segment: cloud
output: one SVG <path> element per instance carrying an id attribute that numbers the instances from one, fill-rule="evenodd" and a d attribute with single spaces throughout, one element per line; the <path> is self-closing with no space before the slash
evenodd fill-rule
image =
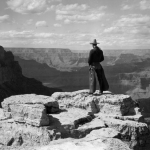
<path id="1" fill-rule="evenodd" d="M 0 32 L 0 39 L 12 39 L 16 38 L 17 40 L 17 38 L 21 39 L 32 38 L 33 33 L 35 32 L 31 31 L 23 31 L 19 32 L 14 30 L 9 30 L 11 31 L 6 31 Z"/>
<path id="2" fill-rule="evenodd" d="M 9 22 L 9 15 L 2 15 L 4 16 L 0 16 L 0 23 L 4 23 Z"/>
<path id="3" fill-rule="evenodd" d="M 111 27 L 107 28 L 105 28 L 103 34 L 102 33 L 103 39 L 110 41 L 109 42 L 114 46 L 115 43 L 117 47 L 118 46 L 124 46 L 132 48 L 146 47 L 148 46 L 148 42 L 150 44 L 149 40 L 150 38 L 150 17 L 146 15 L 136 14 L 132 14 L 128 15 L 122 16 L 116 21 L 115 20 Z M 126 45 L 127 44 L 129 45 Z M 142 45 L 139 45 L 140 44 Z"/>
<path id="4" fill-rule="evenodd" d="M 38 14 L 43 13 L 49 10 L 50 9 L 50 5 L 48 5 L 52 2 L 56 2 L 58 1 L 58 2 L 62 0 L 9 0 L 7 2 L 8 7 L 14 11 L 22 14 Z"/>
<path id="5" fill-rule="evenodd" d="M 133 14 L 131 15 L 123 16 L 119 19 L 113 23 L 112 27 L 108 28 L 107 28 L 103 31 L 106 33 L 113 33 L 113 34 L 115 33 L 119 34 L 117 33 L 123 34 L 121 33 L 127 34 L 136 33 L 140 31 L 144 28 L 145 30 L 145 28 L 150 29 L 150 17 L 146 15 L 137 14 Z"/>
<path id="6" fill-rule="evenodd" d="M 150 9 L 150 1 L 146 0 L 142 0 L 141 2 L 140 0 L 140 9 L 143 10 Z"/>
<path id="7" fill-rule="evenodd" d="M 133 26 L 133 27 L 137 26 L 141 26 L 145 25 L 150 21 L 150 17 L 146 15 L 136 14 L 132 14 L 127 16 L 122 16 L 120 20 L 118 20 L 117 25 L 122 26 Z"/>
<path id="8" fill-rule="evenodd" d="M 46 21 L 39 21 L 37 22 L 36 22 L 35 26 L 38 27 L 47 27 L 48 26 Z"/>
<path id="9" fill-rule="evenodd" d="M 27 25 L 31 25 L 33 23 L 33 19 L 29 19 L 28 21 L 27 19 Z"/>
<path id="10" fill-rule="evenodd" d="M 127 1 L 125 2 L 130 2 L 130 4 L 128 3 L 129 4 L 126 3 L 122 4 L 121 9 L 122 10 L 129 10 L 133 9 L 137 10 L 141 9 L 139 10 L 146 10 L 150 9 L 150 1 L 148 0 L 135 0 L 136 2 L 133 1 L 132 5 L 131 2 L 132 1 Z"/>
<path id="11" fill-rule="evenodd" d="M 58 33 L 44 32 L 38 33 L 34 31 L 31 30 L 27 31 L 17 31 L 13 30 L 7 31 L 0 31 L 0 39 L 1 43 L 4 43 L 4 45 L 13 44 L 16 46 L 35 47 L 56 47 L 54 46 L 61 47 L 66 47 L 75 49 L 76 48 L 78 49 L 89 48 L 89 44 L 92 40 L 96 38 L 101 44 L 100 46 L 110 48 L 136 48 L 143 47 L 148 48 L 150 43 L 149 36 L 150 32 L 150 30 L 148 34 L 147 29 L 148 28 L 142 28 L 142 30 L 131 30 L 135 32 L 133 34 L 133 32 L 129 34 L 130 31 L 125 34 L 118 34 L 106 33 L 101 34 L 95 33 L 97 34 L 85 33 L 76 32 L 70 33 L 62 33 L 64 34 Z M 116 30 L 115 28 L 111 28 L 108 30 Z M 142 32 L 137 32 L 140 31 Z"/>
<path id="12" fill-rule="evenodd" d="M 63 25 L 59 24 L 54 24 L 54 27 L 61 27 Z"/>
<path id="13" fill-rule="evenodd" d="M 127 10 L 132 9 L 132 7 L 128 5 L 122 5 L 122 9 L 121 7 L 122 10 Z"/>
<path id="14" fill-rule="evenodd" d="M 62 34 L 56 33 L 47 33 L 43 32 L 39 33 L 36 32 L 31 30 L 27 31 L 21 31 L 9 30 L 11 31 L 0 32 L 0 42 L 1 40 L 5 41 L 9 41 L 11 40 L 16 42 L 16 44 L 18 40 L 21 43 L 27 43 L 25 44 L 31 43 L 36 46 L 37 46 L 41 44 L 57 44 L 57 46 L 60 45 L 76 45 L 82 46 L 88 44 L 89 44 L 90 41 L 93 41 L 91 40 L 98 37 L 94 34 L 78 33 L 66 33 Z"/>
<path id="15" fill-rule="evenodd" d="M 65 24 L 76 23 L 85 23 L 89 21 L 93 21 L 100 20 L 105 14 L 104 9 L 108 8 L 106 6 L 102 6 L 98 8 L 93 9 L 89 8 L 91 7 L 85 4 L 82 4 L 80 5 L 76 3 L 77 4 L 64 5 L 60 4 L 55 7 L 56 11 L 56 20 L 62 20 Z"/>
<path id="16" fill-rule="evenodd" d="M 110 33 L 113 34 L 111 33 L 116 34 L 120 34 L 124 32 L 120 29 L 122 28 L 116 27 L 112 27 L 104 29 L 104 33 Z"/>

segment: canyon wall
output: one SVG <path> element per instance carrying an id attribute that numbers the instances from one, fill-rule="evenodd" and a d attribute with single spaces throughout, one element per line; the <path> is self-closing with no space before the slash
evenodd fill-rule
<path id="1" fill-rule="evenodd" d="M 50 95 L 55 92 L 58 91 L 62 91 L 59 89 L 49 88 L 42 85 L 42 82 L 38 81 L 37 80 L 32 78 L 28 78 L 22 75 L 22 70 L 18 62 L 14 60 L 14 56 L 11 51 L 5 51 L 3 47 L 1 45 L 0 47 L 0 102 L 5 98 L 10 96 L 13 95 L 35 93 L 39 94 Z"/>

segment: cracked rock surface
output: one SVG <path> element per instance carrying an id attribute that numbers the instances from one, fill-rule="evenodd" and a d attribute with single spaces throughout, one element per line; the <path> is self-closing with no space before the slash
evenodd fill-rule
<path id="1" fill-rule="evenodd" d="M 12 149 L 13 150 L 17 149 L 24 150 L 60 150 L 65 150 L 69 149 L 78 150 L 89 150 L 93 149 L 98 150 L 128 150 L 132 149 L 137 150 L 146 150 L 150 149 L 150 139 L 148 126 L 145 122 L 145 118 L 141 114 L 140 110 L 130 96 L 121 94 L 113 94 L 110 92 L 106 92 L 102 95 L 99 95 L 97 90 L 94 95 L 89 95 L 87 90 L 79 90 L 81 91 L 69 92 L 56 92 L 51 97 L 47 96 L 33 94 L 12 96 L 6 99 L 2 102 L 2 106 L 0 118 L 0 146 L 2 150 Z"/>

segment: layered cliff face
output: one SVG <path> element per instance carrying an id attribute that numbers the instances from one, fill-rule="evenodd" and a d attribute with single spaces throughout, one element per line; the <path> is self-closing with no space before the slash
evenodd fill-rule
<path id="1" fill-rule="evenodd" d="M 49 67 L 54 68 L 61 71 L 72 71 L 84 66 L 87 66 L 87 61 L 84 60 L 87 59 L 87 54 L 72 53 L 69 49 L 64 49 L 50 48 L 52 49 L 43 48 L 39 49 L 39 48 L 34 49 L 30 48 L 14 48 L 16 49 L 10 48 L 5 49 L 8 51 L 12 51 L 15 56 L 19 56 L 21 58 L 25 60 L 34 60 L 39 63 L 43 64 L 44 63 L 48 65 Z"/>
<path id="2" fill-rule="evenodd" d="M 78 69 L 83 67 L 88 66 L 87 60 L 89 55 L 89 51 L 72 51 L 68 49 L 56 48 L 6 48 L 7 51 L 12 51 L 12 53 L 22 59 L 27 60 L 34 60 L 39 63 L 43 64 L 44 63 L 48 65 L 49 67 L 54 68 L 60 71 L 73 71 L 78 70 Z M 119 64 L 125 64 L 137 62 L 141 62 L 146 59 L 149 58 L 150 58 L 150 51 L 148 50 L 104 50 L 105 60 L 103 63 L 103 65 L 107 66 Z"/>
<path id="3" fill-rule="evenodd" d="M 62 91 L 58 89 L 48 88 L 43 86 L 41 82 L 34 79 L 28 78 L 22 75 L 22 70 L 20 66 L 17 61 L 14 60 L 14 57 L 11 51 L 6 52 L 2 46 L 0 46 L 0 101 L 4 100 L 3 99 L 12 95 L 29 93 L 33 93 L 49 95 L 56 91 Z"/>

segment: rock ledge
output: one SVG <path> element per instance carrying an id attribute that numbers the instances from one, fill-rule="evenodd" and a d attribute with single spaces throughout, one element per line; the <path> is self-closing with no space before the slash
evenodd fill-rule
<path id="1" fill-rule="evenodd" d="M 136 149 L 145 150 L 145 148 L 149 146 L 149 130 L 147 125 L 144 121 L 144 118 L 140 112 L 138 107 L 136 103 L 132 100 L 130 96 L 121 94 L 116 95 L 106 91 L 103 95 L 99 95 L 97 90 L 94 95 L 89 95 L 87 90 L 80 90 L 82 91 L 70 92 L 58 92 L 54 93 L 51 97 L 47 96 L 31 94 L 24 95 L 12 96 L 6 99 L 2 102 L 2 106 L 0 120 L 0 142 L 2 146 L 1 149 L 17 149 L 33 149 L 40 150 L 40 147 L 44 150 L 55 149 L 60 150 L 64 150 L 70 146 L 75 149 L 79 149 L 83 150 L 91 148 L 92 149 L 99 149 L 100 146 L 102 150 L 111 150 L 112 148 L 116 150 L 125 149 L 123 150 Z M 48 145 L 44 147 L 40 146 Z"/>

